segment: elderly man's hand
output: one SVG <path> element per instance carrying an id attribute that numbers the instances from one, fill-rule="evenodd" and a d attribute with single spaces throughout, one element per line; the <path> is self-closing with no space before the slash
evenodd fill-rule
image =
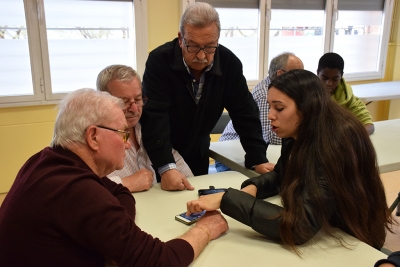
<path id="1" fill-rule="evenodd" d="M 273 171 L 275 164 L 273 163 L 271 163 L 267 162 L 269 163 L 265 163 L 257 165 L 256 165 L 254 169 L 257 173 L 262 174 L 267 173 Z"/>
<path id="2" fill-rule="evenodd" d="M 152 172 L 148 170 L 143 168 L 136 172 L 132 175 L 122 178 L 122 184 L 126 187 L 132 192 L 136 192 L 145 191 L 149 190 L 152 186 L 154 177 Z"/>
<path id="3" fill-rule="evenodd" d="M 186 177 L 177 170 L 176 169 L 172 169 L 165 172 L 161 175 L 161 188 L 164 190 L 170 191 L 179 190 L 183 190 L 187 189 L 190 190 L 194 190 L 194 188 L 189 182 Z"/>
<path id="4" fill-rule="evenodd" d="M 227 221 L 225 219 L 219 211 L 207 211 L 203 217 L 199 219 L 199 220 L 196 224 L 196 226 L 198 226 L 208 230 L 208 232 L 210 240 L 214 240 L 229 229 Z"/>

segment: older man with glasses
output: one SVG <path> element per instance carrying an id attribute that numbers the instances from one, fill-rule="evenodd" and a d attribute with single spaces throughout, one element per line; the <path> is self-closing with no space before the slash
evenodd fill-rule
<path id="1" fill-rule="evenodd" d="M 141 83 L 140 77 L 136 71 L 129 66 L 121 65 L 112 65 L 105 68 L 98 74 L 97 81 L 97 90 L 109 92 L 112 95 L 120 98 L 124 102 L 124 106 L 123 110 L 128 124 L 127 130 L 130 132 L 128 141 L 132 146 L 126 152 L 124 168 L 120 170 L 116 170 L 107 176 L 116 183 L 121 183 L 128 188 L 131 192 L 135 192 L 147 190 L 151 188 L 152 184 L 157 182 L 157 177 L 147 153 L 142 143 L 142 137 L 141 126 L 139 122 L 142 114 L 142 110 L 147 101 L 147 97 L 142 94 Z M 178 152 L 172 149 L 172 153 L 178 169 L 185 177 L 192 177 L 193 175 L 190 169 Z"/>
<path id="2" fill-rule="evenodd" d="M 242 63 L 232 52 L 218 42 L 221 30 L 219 16 L 215 9 L 207 3 L 195 2 L 187 7 L 181 19 L 178 37 L 172 41 L 158 47 L 149 54 L 143 78 L 143 91 L 149 98 L 148 104 L 143 108 L 143 115 L 141 119 L 144 145 L 153 164 L 161 174 L 161 185 L 164 190 L 175 190 L 194 189 L 176 168 L 171 149 L 175 149 L 180 153 L 196 176 L 207 174 L 209 163 L 208 151 L 210 143 L 210 134 L 225 108 L 228 111 L 246 153 L 245 162 L 246 167 L 253 168 L 260 173 L 265 173 L 273 169 L 273 164 L 269 164 L 266 155 L 267 144 L 263 140 L 258 108 L 248 89 L 242 69 Z"/>
<path id="3" fill-rule="evenodd" d="M 114 170 L 123 168 L 125 152 L 132 145 L 128 142 L 127 122 L 121 109 L 123 104 L 121 100 L 105 92 L 101 92 L 90 89 L 81 89 L 68 94 L 60 103 L 60 109 L 55 123 L 53 139 L 51 145 L 31 157 L 20 170 L 0 209 L 0 266 L 31 266 L 67 266 L 104 267 L 108 258 L 121 267 L 136 266 L 169 266 L 173 267 L 188 266 L 210 242 L 228 229 L 227 223 L 219 212 L 207 212 L 196 224 L 180 237 L 164 242 L 142 231 L 135 223 L 136 207 L 134 198 L 127 188 L 108 179 L 106 175 Z M 154 214 L 155 221 L 161 219 Z"/>

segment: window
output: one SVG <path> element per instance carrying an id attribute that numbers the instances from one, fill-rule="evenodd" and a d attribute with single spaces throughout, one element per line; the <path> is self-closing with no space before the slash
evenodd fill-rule
<path id="1" fill-rule="evenodd" d="M 362 80 L 383 78 L 390 30 L 390 23 L 394 4 L 392 0 L 250 0 L 246 1 L 236 0 L 201 0 L 209 3 L 214 6 L 220 15 L 221 25 L 221 34 L 220 43 L 233 51 L 242 61 L 244 68 L 244 74 L 250 87 L 254 86 L 260 80 L 267 76 L 269 63 L 273 57 L 283 52 L 292 52 L 301 58 L 306 69 L 316 73 L 319 58 L 326 52 L 335 52 L 341 55 L 345 61 L 345 77 L 349 80 Z M 189 3 L 198 0 L 183 0 L 183 9 Z"/>
<path id="2" fill-rule="evenodd" d="M 43 103 L 47 104 L 55 103 L 67 93 L 80 88 L 95 88 L 97 74 L 105 67 L 112 64 L 123 64 L 131 66 L 139 72 L 143 73 L 146 58 L 141 55 L 147 55 L 147 33 L 145 27 L 135 27 L 136 21 L 146 19 L 145 9 L 145 1 L 133 0 L 101 0 L 0 0 L 2 7 L 0 11 L 0 57 L 2 61 L 8 63 L 0 65 L 0 77 L 2 84 L 0 91 L 0 106 L 31 105 Z"/>
<path id="3" fill-rule="evenodd" d="M 11 96 L 26 95 L 30 96 L 34 95 L 33 86 L 31 75 L 31 67 L 29 55 L 29 51 L 28 36 L 26 28 L 26 20 L 24 14 L 24 6 L 23 1 L 7 0 L 2 0 L 2 7 L 0 10 L 0 57 L 3 64 L 0 64 L 0 80 L 3 84 L 0 88 L 0 96 Z"/>
<path id="4" fill-rule="evenodd" d="M 270 12 L 271 14 L 269 25 L 268 66 L 271 59 L 283 52 L 292 52 L 302 59 L 305 69 L 315 72 L 317 68 L 316 63 L 324 52 L 324 40 L 325 8 L 323 1 L 314 0 L 308 1 L 276 1 L 272 0 Z"/>
<path id="5" fill-rule="evenodd" d="M 333 19 L 336 19 L 335 26 L 333 47 L 333 51 L 341 55 L 345 59 L 345 73 L 348 73 L 347 77 L 362 79 L 364 77 L 371 76 L 377 78 L 381 78 L 382 68 L 383 67 L 381 59 L 384 55 L 380 53 L 382 41 L 384 37 L 384 29 L 383 25 L 384 19 L 384 1 L 365 1 L 358 3 L 360 1 L 350 0 L 348 1 L 339 1 L 334 7 L 334 15 Z"/>

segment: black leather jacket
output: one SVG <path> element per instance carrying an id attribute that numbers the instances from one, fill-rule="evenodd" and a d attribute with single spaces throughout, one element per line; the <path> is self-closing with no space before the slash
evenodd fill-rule
<path id="1" fill-rule="evenodd" d="M 264 201 L 264 199 L 278 194 L 285 169 L 292 148 L 295 141 L 295 139 L 282 139 L 282 147 L 281 156 L 276 165 L 274 171 L 247 180 L 242 184 L 242 188 L 253 183 L 257 188 L 257 195 L 254 197 L 246 193 L 235 189 L 229 188 L 222 198 L 220 209 L 225 214 L 249 226 L 255 230 L 271 239 L 281 241 L 279 231 L 281 219 L 280 215 L 283 211 L 283 207 Z M 298 205 L 304 205 L 305 212 L 312 232 L 312 236 L 305 240 L 304 239 L 296 238 L 298 245 L 306 242 L 321 229 L 322 226 L 317 217 L 319 211 L 315 209 L 311 203 L 307 193 L 305 191 L 302 203 L 298 203 Z M 333 217 L 334 202 L 331 196 L 330 190 L 325 179 L 321 176 L 319 183 L 321 187 L 321 193 L 327 204 L 325 208 L 329 210 L 333 223 L 337 218 Z"/>

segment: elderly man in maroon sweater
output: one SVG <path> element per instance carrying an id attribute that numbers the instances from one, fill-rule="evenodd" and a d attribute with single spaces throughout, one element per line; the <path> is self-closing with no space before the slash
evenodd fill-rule
<path id="1" fill-rule="evenodd" d="M 21 169 L 0 210 L 0 266 L 67 266 L 104 267 L 106 258 L 115 261 L 120 266 L 188 266 L 200 253 L 211 239 L 215 239 L 229 228 L 225 220 L 219 213 L 208 213 L 192 228 L 180 237 L 164 243 L 139 229 L 135 222 L 135 201 L 128 189 L 111 181 L 105 176 L 116 169 L 122 169 L 126 150 L 130 145 L 127 141 L 129 133 L 125 131 L 127 123 L 122 110 L 122 101 L 104 92 L 98 92 L 91 89 L 81 89 L 67 95 L 60 104 L 60 109 L 55 124 L 53 141 L 51 145 L 30 158 Z"/>

